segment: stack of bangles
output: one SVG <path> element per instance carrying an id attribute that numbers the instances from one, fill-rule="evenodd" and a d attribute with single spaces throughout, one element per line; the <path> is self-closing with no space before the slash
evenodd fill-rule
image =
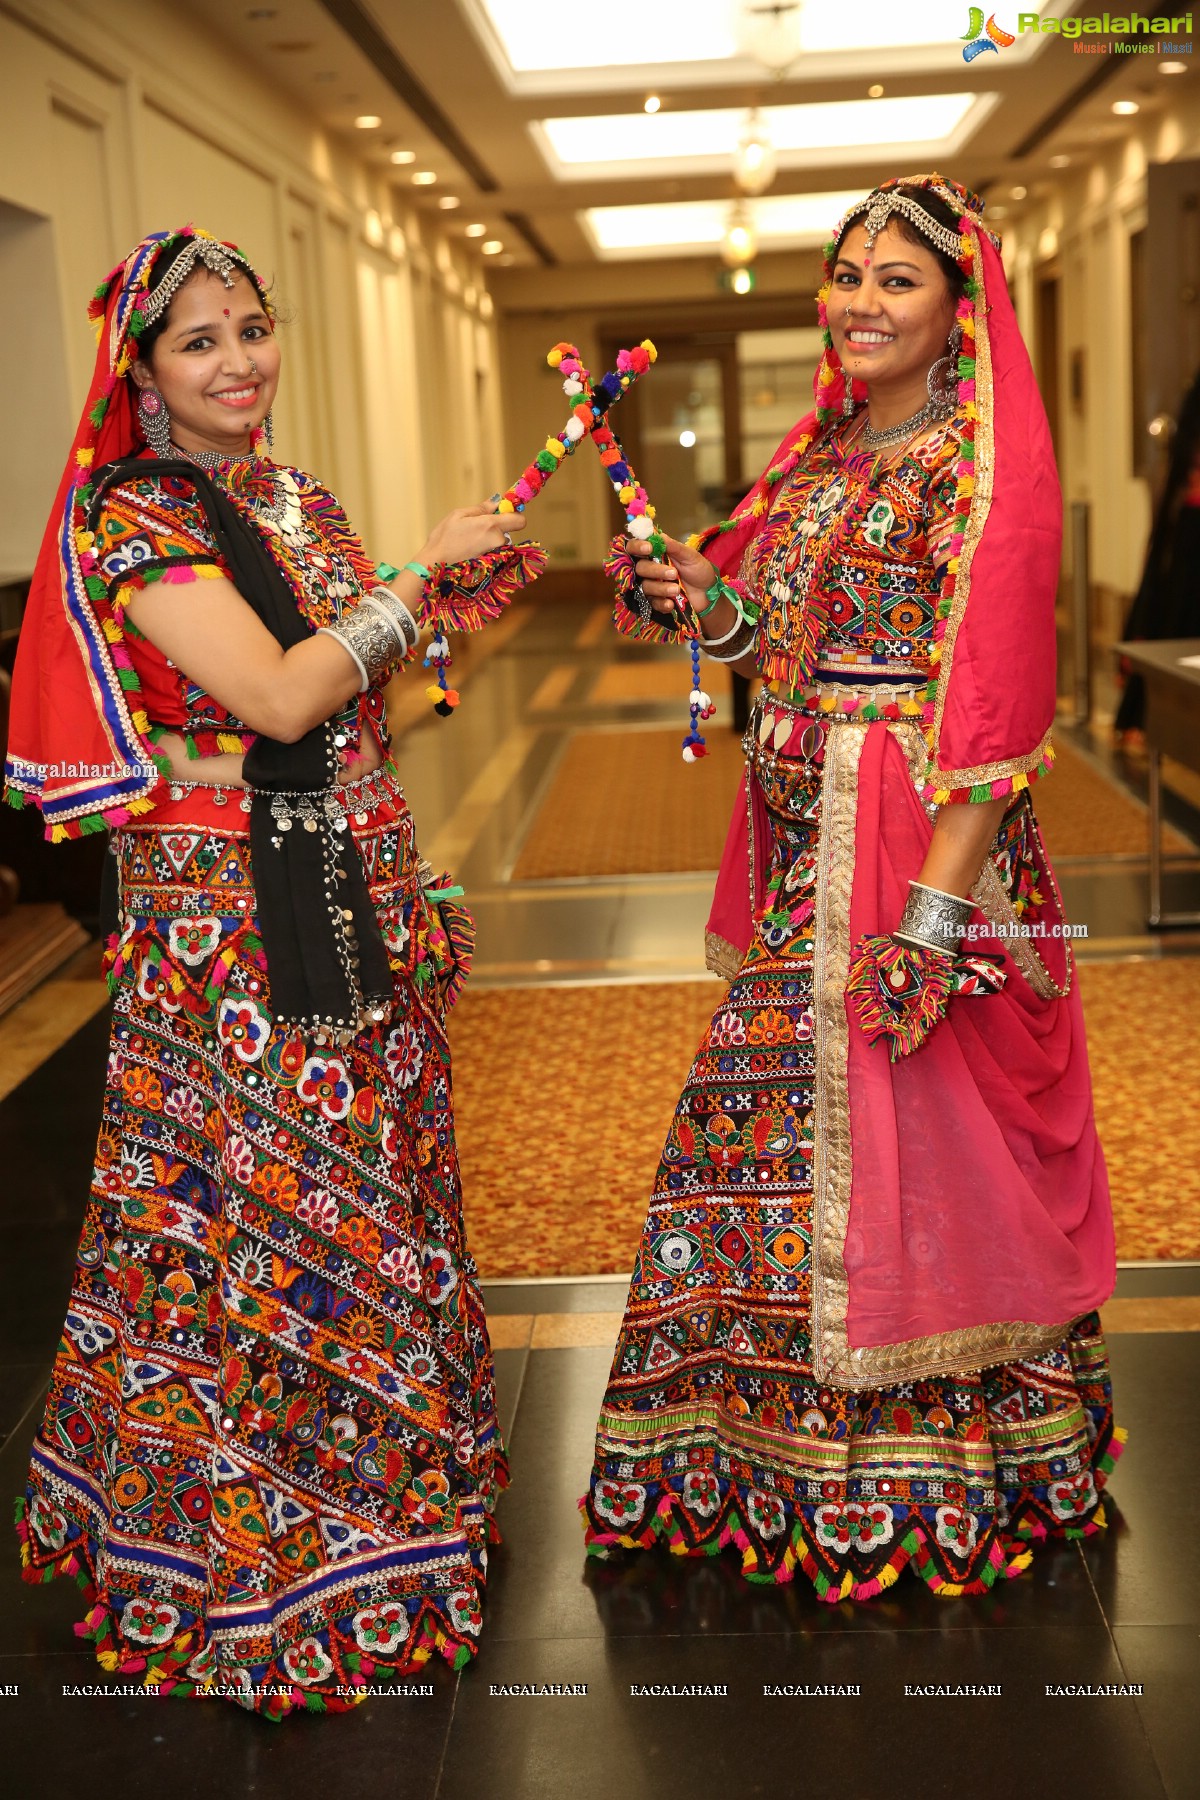
<path id="1" fill-rule="evenodd" d="M 959 953 L 974 906 L 971 900 L 909 880 L 910 892 L 897 927 L 893 934 L 895 940 L 909 947 L 938 952 L 954 959 Z"/>
<path id="2" fill-rule="evenodd" d="M 709 657 L 718 662 L 730 664 L 738 661 L 750 651 L 757 635 L 758 623 L 757 615 L 749 610 L 742 596 L 732 584 L 718 576 L 705 593 L 706 605 L 695 613 L 695 618 L 700 620 L 713 610 L 722 598 L 729 601 L 736 615 L 733 626 L 720 638 L 709 638 L 701 633 L 699 639 L 700 646 Z"/>
<path id="3" fill-rule="evenodd" d="M 420 627 L 416 618 L 405 603 L 387 586 L 380 584 L 361 596 L 355 605 L 344 614 L 337 625 L 319 628 L 319 633 L 335 638 L 353 659 L 360 676 L 359 692 L 380 681 L 409 656 L 416 647 L 420 636 Z M 432 578 L 431 571 L 415 561 L 404 567 L 428 583 Z"/>

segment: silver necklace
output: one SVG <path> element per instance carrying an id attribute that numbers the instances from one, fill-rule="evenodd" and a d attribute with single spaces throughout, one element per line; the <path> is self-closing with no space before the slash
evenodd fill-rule
<path id="1" fill-rule="evenodd" d="M 883 450 L 901 443 L 944 415 L 944 406 L 938 401 L 930 399 L 911 417 L 893 426 L 880 429 L 871 426 L 868 415 L 862 433 L 863 445 L 872 450 Z"/>
<path id="2" fill-rule="evenodd" d="M 271 468 L 270 475 L 272 493 L 269 502 L 255 498 L 255 510 L 259 512 L 280 532 L 295 526 L 294 508 L 287 484 L 278 470 Z M 180 456 L 213 475 L 217 474 L 223 466 L 253 464 L 258 460 L 253 452 L 229 456 L 213 451 L 204 450 L 192 452 L 171 443 Z"/>

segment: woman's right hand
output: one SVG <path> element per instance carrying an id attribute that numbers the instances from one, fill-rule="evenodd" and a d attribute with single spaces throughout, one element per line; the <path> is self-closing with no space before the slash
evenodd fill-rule
<path id="1" fill-rule="evenodd" d="M 717 578 L 717 570 L 702 554 L 685 543 L 664 535 L 664 542 L 670 562 L 661 564 L 645 555 L 645 541 L 628 537 L 623 540 L 626 551 L 636 559 L 635 568 L 643 593 L 656 611 L 666 614 L 674 614 L 681 594 L 695 610 L 703 606 L 707 591 Z"/>
<path id="2" fill-rule="evenodd" d="M 464 561 L 500 547 L 516 532 L 524 529 L 524 515 L 514 512 L 498 513 L 494 501 L 480 506 L 457 509 L 444 517 L 430 532 L 416 560 L 429 568 Z"/>

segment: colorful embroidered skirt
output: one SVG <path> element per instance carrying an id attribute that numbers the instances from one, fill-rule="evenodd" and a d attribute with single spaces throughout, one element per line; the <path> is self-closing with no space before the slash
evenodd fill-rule
<path id="1" fill-rule="evenodd" d="M 71 1300 L 19 1522 L 27 1580 L 75 1574 L 91 1605 L 82 1627 L 105 1666 L 187 1694 L 214 1690 L 264 1714 L 347 1706 L 360 1686 L 410 1671 L 437 1651 L 458 1668 L 476 1652 L 493 1502 L 507 1475 L 495 1414 L 493 1364 L 476 1272 L 464 1241 L 443 1002 L 453 978 L 448 934 L 424 897 L 410 816 L 393 773 L 388 770 L 344 790 L 349 825 L 362 856 L 394 970 L 394 1016 L 335 1051 L 276 1033 L 255 917 L 244 814 L 195 801 L 193 815 L 117 834 L 124 928 L 113 964 L 116 992 L 103 1120 Z"/>
<path id="2" fill-rule="evenodd" d="M 980 1592 L 1025 1568 L 1037 1539 L 1090 1535 L 1104 1523 L 1099 1494 L 1118 1451 L 1105 1346 L 1096 1314 L 1078 1321 L 1063 1344 L 1033 1361 L 858 1393 L 824 1387 L 813 1372 L 811 1339 L 814 1116 L 813 927 L 823 752 L 810 765 L 783 762 L 763 787 L 772 834 L 770 870 L 749 950 L 702 1043 L 672 1120 L 643 1234 L 599 1423 L 592 1482 L 582 1504 L 592 1554 L 665 1543 L 678 1554 L 708 1554 L 733 1546 L 749 1580 L 788 1582 L 799 1565 L 824 1601 L 868 1599 L 895 1581 L 906 1564 L 942 1595 Z M 1024 878 L 1015 841 L 1000 857 L 1015 888 Z"/>

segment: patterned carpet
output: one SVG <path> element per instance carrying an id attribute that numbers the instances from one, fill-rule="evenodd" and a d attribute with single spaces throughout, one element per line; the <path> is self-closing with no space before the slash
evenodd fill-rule
<path id="1" fill-rule="evenodd" d="M 717 868 L 743 764 L 738 738 L 729 730 L 727 706 L 708 734 L 710 756 L 697 766 L 685 766 L 679 752 L 684 729 L 579 731 L 571 740 L 527 835 L 513 870 L 514 881 L 649 874 Z M 1059 743 L 1053 774 L 1036 785 L 1037 810 L 1050 858 L 1147 853 L 1148 831 L 1146 810 L 1066 743 Z M 650 698 L 669 672 L 662 664 L 630 665 L 630 681 L 640 666 L 655 681 L 637 698 Z M 1165 848 L 1179 853 L 1193 847 L 1170 827 L 1164 833 Z M 581 804 L 581 796 L 603 793 L 606 806 Z M 680 720 L 686 720 L 680 686 Z"/>
<path id="2" fill-rule="evenodd" d="M 706 982 L 467 992 L 452 1018 L 456 1098 L 469 1232 L 483 1278 L 627 1272 L 632 1262 L 665 1130 L 695 1048 L 724 988 L 714 979 Z M 1200 961 L 1174 960 L 1086 965 L 1080 972 L 1089 1032 L 1099 1126 L 1110 1167 L 1121 1258 L 1200 1258 L 1200 1118 L 1181 1072 L 1196 1067 L 1200 1054 Z"/>

